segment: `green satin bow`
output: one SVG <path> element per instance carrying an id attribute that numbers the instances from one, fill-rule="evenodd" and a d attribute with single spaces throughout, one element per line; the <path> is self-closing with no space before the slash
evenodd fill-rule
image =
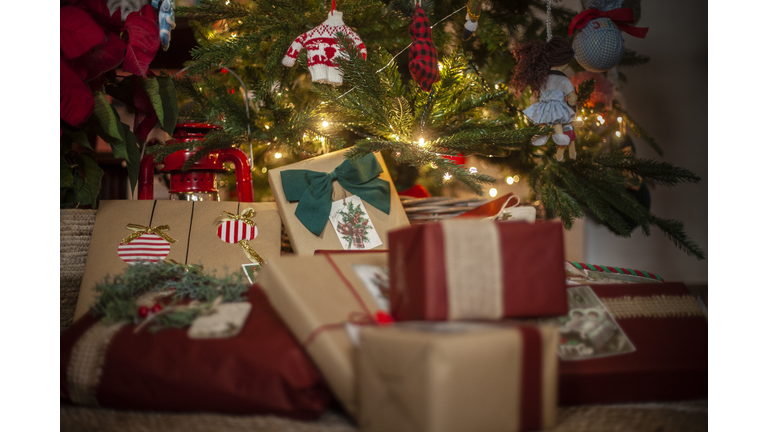
<path id="1" fill-rule="evenodd" d="M 328 173 L 306 170 L 286 170 L 281 172 L 281 179 L 286 199 L 290 202 L 299 201 L 295 214 L 302 223 L 308 230 L 316 235 L 320 235 L 330 215 L 332 203 L 332 181 L 336 180 L 344 189 L 353 194 L 385 213 L 390 214 L 390 183 L 377 177 L 383 170 L 372 153 L 355 161 L 345 160 L 333 172 Z"/>

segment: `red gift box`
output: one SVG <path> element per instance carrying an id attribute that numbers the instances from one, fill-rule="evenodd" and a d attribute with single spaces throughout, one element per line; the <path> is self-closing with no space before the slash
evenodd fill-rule
<path id="1" fill-rule="evenodd" d="M 186 329 L 163 329 L 154 334 L 144 330 L 134 335 L 134 324 L 118 325 L 106 346 L 91 336 L 105 328 L 96 317 L 86 314 L 61 334 L 61 398 L 79 404 L 131 410 L 182 411 L 205 411 L 238 414 L 272 414 L 309 420 L 317 418 L 330 404 L 332 396 L 317 370 L 273 309 L 260 287 L 254 284 L 246 294 L 252 309 L 239 334 L 233 337 L 214 339 L 189 339 Z M 77 356 L 78 360 L 72 365 L 73 351 L 85 347 L 102 359 L 100 367 Z M 76 373 L 80 375 L 79 383 L 83 382 L 83 375 L 91 375 L 90 386 L 74 383 Z M 93 371 L 101 369 L 100 376 Z"/>
<path id="2" fill-rule="evenodd" d="M 561 361 L 559 371 L 561 405 L 704 399 L 708 398 L 708 331 L 707 322 L 702 313 L 697 316 L 675 316 L 663 311 L 642 313 L 630 318 L 614 314 L 616 321 L 635 347 L 634 352 L 612 356 L 578 361 Z M 690 295 L 687 289 L 682 283 L 644 284 L 590 285 L 592 289 L 611 311 L 610 303 L 613 298 L 626 302 L 634 299 L 658 296 L 685 297 Z"/>
<path id="3" fill-rule="evenodd" d="M 422 320 L 499 319 L 505 317 L 534 317 L 566 314 L 568 310 L 565 280 L 563 235 L 561 223 L 492 222 L 469 218 L 422 224 L 391 231 L 389 235 L 391 298 L 391 314 L 397 320 Z"/>

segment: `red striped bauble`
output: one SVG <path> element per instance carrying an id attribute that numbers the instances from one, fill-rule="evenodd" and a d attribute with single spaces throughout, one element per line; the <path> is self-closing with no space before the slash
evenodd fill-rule
<path id="1" fill-rule="evenodd" d="M 253 240 L 258 234 L 258 230 L 255 226 L 251 226 L 241 221 L 235 220 L 233 221 L 224 221 L 218 228 L 218 235 L 224 242 L 235 244 L 242 240 Z"/>
<path id="2" fill-rule="evenodd" d="M 127 244 L 121 242 L 118 248 L 118 254 L 122 260 L 129 264 L 134 264 L 142 261 L 155 262 L 161 261 L 167 257 L 170 251 L 170 243 L 156 234 L 150 233 L 146 233 Z"/>

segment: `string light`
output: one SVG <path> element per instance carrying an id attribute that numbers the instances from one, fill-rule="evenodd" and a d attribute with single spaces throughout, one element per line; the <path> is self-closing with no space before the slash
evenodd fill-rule
<path id="1" fill-rule="evenodd" d="M 576 120 L 581 122 L 582 121 L 583 121 L 582 117 L 580 115 Z"/>
<path id="2" fill-rule="evenodd" d="M 617 132 L 615 133 L 617 137 L 621 137 L 621 133 L 619 131 L 615 131 Z"/>
<path id="3" fill-rule="evenodd" d="M 603 117 L 600 115 L 598 115 L 597 118 L 597 120 L 602 122 L 603 121 Z"/>
<path id="4" fill-rule="evenodd" d="M 267 172 L 267 168 L 265 167 L 264 166 L 261 170 L 262 173 L 266 173 Z"/>
<path id="5" fill-rule="evenodd" d="M 513 177 L 509 176 L 507 176 L 506 179 L 506 183 L 510 185 L 512 185 L 515 181 Z"/>
<path id="6" fill-rule="evenodd" d="M 279 152 L 277 153 L 275 153 L 275 158 L 278 159 L 282 158 L 282 154 Z"/>
<path id="7" fill-rule="evenodd" d="M 498 192 L 496 188 L 491 188 L 489 191 L 489 195 L 492 197 L 494 197 L 496 196 Z"/>
<path id="8" fill-rule="evenodd" d="M 442 63 L 439 62 L 438 65 L 440 71 L 442 71 L 443 67 Z"/>
<path id="9" fill-rule="evenodd" d="M 515 182 L 519 182 L 520 180 L 519 176 L 517 175 L 516 174 L 513 178 L 513 179 Z"/>
<path id="10" fill-rule="evenodd" d="M 617 120 L 620 124 L 623 120 L 623 119 L 622 117 L 618 117 Z"/>
<path id="11" fill-rule="evenodd" d="M 420 138 L 418 142 L 418 144 L 421 148 L 422 147 L 425 145 L 425 142 L 423 138 Z"/>
<path id="12" fill-rule="evenodd" d="M 265 125 L 265 129 L 268 130 L 269 130 L 270 126 L 269 125 Z"/>
<path id="13" fill-rule="evenodd" d="M 452 178 L 451 174 L 447 173 L 444 175 L 444 179 L 447 181 L 451 179 Z"/>
<path id="14" fill-rule="evenodd" d="M 325 128 L 329 125 L 327 121 L 323 121 L 322 123 L 322 127 Z"/>
<path id="15" fill-rule="evenodd" d="M 471 167 L 470 166 L 469 171 L 472 174 L 476 174 L 478 170 L 477 169 L 476 167 Z"/>

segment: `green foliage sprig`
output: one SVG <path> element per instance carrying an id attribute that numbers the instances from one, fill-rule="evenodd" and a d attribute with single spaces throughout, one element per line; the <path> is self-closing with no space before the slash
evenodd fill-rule
<path id="1" fill-rule="evenodd" d="M 248 286 L 242 274 L 238 273 L 222 278 L 206 275 L 199 266 L 188 266 L 167 262 L 160 262 L 132 265 L 128 266 L 123 275 L 108 277 L 102 282 L 96 285 L 97 299 L 95 304 L 89 312 L 109 323 L 124 321 L 136 323 L 143 319 L 139 316 L 139 308 L 136 302 L 139 297 L 147 293 L 162 293 L 171 291 L 170 299 L 171 303 L 165 307 L 175 306 L 189 300 L 195 300 L 201 303 L 199 307 L 160 314 L 155 319 L 149 331 L 156 331 L 163 328 L 182 328 L 191 325 L 195 318 L 212 307 L 214 300 L 221 296 L 221 302 L 231 302 L 242 301 Z"/>

